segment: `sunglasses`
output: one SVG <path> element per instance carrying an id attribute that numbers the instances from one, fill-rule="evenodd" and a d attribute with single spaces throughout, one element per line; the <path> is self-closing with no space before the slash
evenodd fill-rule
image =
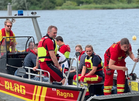
<path id="1" fill-rule="evenodd" d="M 5 25 L 8 27 L 13 27 L 10 25 Z"/>

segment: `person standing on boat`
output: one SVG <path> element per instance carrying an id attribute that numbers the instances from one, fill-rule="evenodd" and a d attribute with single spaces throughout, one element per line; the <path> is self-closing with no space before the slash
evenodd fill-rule
<path id="1" fill-rule="evenodd" d="M 75 47 L 75 51 L 80 53 L 78 60 L 79 65 L 78 72 L 80 75 L 81 73 L 81 71 L 85 62 L 84 61 L 84 60 L 86 56 L 85 51 L 84 52 L 81 45 L 76 45 Z M 72 83 L 74 75 L 76 75 L 76 69 L 72 69 L 74 70 L 71 70 L 68 78 L 68 84 L 71 85 L 72 85 Z"/>
<path id="2" fill-rule="evenodd" d="M 56 39 L 56 42 L 59 47 L 58 49 L 61 53 L 65 55 L 66 58 L 69 58 L 70 52 L 70 48 L 68 44 L 67 46 L 64 42 L 62 37 L 60 36 L 58 36 L 54 39 Z"/>
<path id="3" fill-rule="evenodd" d="M 82 73 L 78 75 L 78 78 L 81 83 L 83 83 L 84 86 L 88 87 L 88 84 L 93 83 L 98 83 L 102 81 L 103 79 L 103 74 L 102 69 L 103 65 L 102 60 L 99 56 L 94 53 L 93 48 L 91 45 L 87 45 L 85 48 L 85 50 L 87 54 L 84 60 L 85 63 L 82 70 Z M 73 78 L 74 81 L 73 84 L 76 85 L 77 76 L 75 75 Z M 90 95 L 89 90 L 90 89 L 87 89 L 86 96 L 89 96 Z"/>
<path id="4" fill-rule="evenodd" d="M 9 52 L 10 51 L 9 48 L 11 46 L 11 52 L 15 52 L 16 40 L 15 38 L 12 38 L 12 37 L 15 37 L 15 34 L 12 31 L 11 29 L 12 28 L 12 21 L 9 20 L 7 20 L 4 22 L 5 28 L 3 28 L 0 30 L 0 41 L 2 41 L 2 40 L 4 37 L 9 37 L 9 38 L 6 38 L 6 43 L 7 43 L 7 51 Z M 2 44 L 5 45 L 5 43 Z M 10 37 L 11 37 L 11 38 Z"/>
<path id="5" fill-rule="evenodd" d="M 129 70 L 128 69 L 126 66 L 126 64 L 125 59 L 128 55 L 133 61 L 138 62 L 138 59 L 136 58 L 135 57 L 133 53 L 132 54 L 132 49 L 128 39 L 126 38 L 122 38 L 120 42 L 115 43 L 107 49 L 104 55 L 104 72 L 105 76 L 104 87 L 104 95 L 110 95 L 111 93 L 111 92 L 113 85 L 113 75 L 115 70 L 117 70 L 117 93 L 120 94 L 124 92 L 125 84 L 125 71 Z"/>
<path id="6" fill-rule="evenodd" d="M 46 36 L 45 36 L 42 38 L 41 39 L 38 45 L 38 56 L 41 69 L 49 71 L 51 77 L 51 81 L 56 81 L 60 82 L 60 80 L 63 85 L 65 81 L 65 78 L 63 76 L 62 71 L 61 73 L 62 68 L 59 64 L 56 56 L 57 54 L 57 45 L 54 39 L 56 37 L 57 33 L 57 27 L 55 26 L 49 26 L 47 32 Z M 43 74 L 47 75 L 46 73 Z"/>

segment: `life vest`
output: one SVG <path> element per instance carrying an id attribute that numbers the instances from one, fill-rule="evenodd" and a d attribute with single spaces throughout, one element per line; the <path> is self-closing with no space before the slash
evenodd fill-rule
<path id="1" fill-rule="evenodd" d="M 64 54 L 66 58 L 69 58 L 70 53 L 70 49 L 69 45 L 65 45 L 67 46 L 67 50 Z"/>
<path id="2" fill-rule="evenodd" d="M 48 56 L 47 46 L 45 47 L 43 46 L 43 42 L 49 38 L 53 41 L 54 45 L 54 51 L 56 56 L 57 54 L 57 49 L 58 51 L 57 46 L 57 45 L 54 39 L 53 39 L 48 36 L 44 36 L 40 41 L 38 47 L 38 52 L 39 62 L 49 61 L 53 61 L 52 60 L 50 56 Z"/>
<path id="3" fill-rule="evenodd" d="M 93 57 L 92 56 L 88 58 L 90 59 L 88 59 L 87 55 L 85 59 L 85 64 L 86 68 L 90 71 L 93 69 L 93 65 L 92 61 Z M 103 65 L 102 58 L 101 60 L 100 56 L 96 55 L 100 58 L 101 62 L 98 64 L 97 68 L 97 71 L 95 72 L 99 71 L 102 71 Z"/>
<path id="4" fill-rule="evenodd" d="M 6 40 L 7 45 L 12 46 L 13 44 L 14 38 L 9 38 L 9 41 Z M 3 39 L 5 37 L 6 39 L 6 35 L 5 28 L 3 28 L 1 29 L 2 35 Z M 10 31 L 10 33 L 9 37 L 13 37 L 14 35 L 12 31 Z M 2 44 L 3 45 L 5 45 L 4 40 L 1 41 L 3 41 Z"/>
<path id="5" fill-rule="evenodd" d="M 9 46 L 9 51 L 12 52 L 11 46 L 10 48 Z M 15 52 L 20 52 L 16 49 L 15 47 Z"/>
<path id="6" fill-rule="evenodd" d="M 58 50 L 61 52 L 60 49 L 63 49 L 61 47 L 65 46 L 66 50 L 64 53 L 63 53 L 66 58 L 69 58 L 70 53 L 70 49 L 69 45 L 62 44 L 64 45 L 60 46 Z"/>

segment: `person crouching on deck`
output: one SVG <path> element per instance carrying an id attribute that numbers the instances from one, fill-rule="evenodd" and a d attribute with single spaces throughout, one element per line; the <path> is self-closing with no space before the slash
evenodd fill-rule
<path id="1" fill-rule="evenodd" d="M 115 43 L 109 47 L 106 51 L 104 55 L 104 72 L 105 76 L 104 87 L 104 95 L 109 95 L 111 94 L 111 90 L 113 85 L 113 78 L 114 70 L 117 70 L 117 93 L 120 94 L 124 92 L 125 84 L 125 71 L 129 70 L 128 69 L 126 66 L 125 58 L 128 56 L 130 56 L 130 57 L 133 61 L 138 62 L 138 59 L 134 57 L 134 54 L 132 53 L 132 49 L 128 39 L 126 38 L 122 38 L 124 39 L 120 39 L 122 40 L 120 41 L 116 43 Z"/>
<path id="2" fill-rule="evenodd" d="M 78 75 L 78 77 L 79 81 L 83 83 L 83 86 L 87 86 L 88 88 L 88 84 L 93 83 L 98 83 L 102 81 L 103 79 L 102 64 L 103 66 L 102 60 L 97 54 L 96 56 L 93 50 L 93 47 L 91 45 L 87 45 L 85 48 L 85 50 L 87 54 L 84 60 L 85 62 L 84 67 L 83 65 L 82 73 Z M 73 79 L 74 80 L 73 84 L 76 85 L 76 74 Z M 89 93 L 89 89 L 87 89 L 86 96 L 90 95 Z"/>

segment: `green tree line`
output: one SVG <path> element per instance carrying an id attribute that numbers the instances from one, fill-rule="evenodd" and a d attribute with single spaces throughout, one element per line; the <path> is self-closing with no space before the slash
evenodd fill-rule
<path id="1" fill-rule="evenodd" d="M 82 5 L 86 5 L 87 8 L 87 5 L 95 5 L 93 6 L 102 5 L 116 5 L 120 4 L 118 5 L 122 4 L 129 5 L 134 4 L 139 5 L 139 0 L 0 0 L 0 10 L 6 10 L 7 8 L 7 4 L 10 3 L 12 4 L 12 8 L 15 10 L 21 9 L 26 10 L 46 10 L 55 9 L 59 9 L 63 7 L 73 7 L 74 10 L 74 8 L 81 9 L 78 7 L 84 6 Z M 134 7 L 137 8 L 139 8 L 139 6 Z M 99 10 L 99 7 L 98 8 Z"/>

